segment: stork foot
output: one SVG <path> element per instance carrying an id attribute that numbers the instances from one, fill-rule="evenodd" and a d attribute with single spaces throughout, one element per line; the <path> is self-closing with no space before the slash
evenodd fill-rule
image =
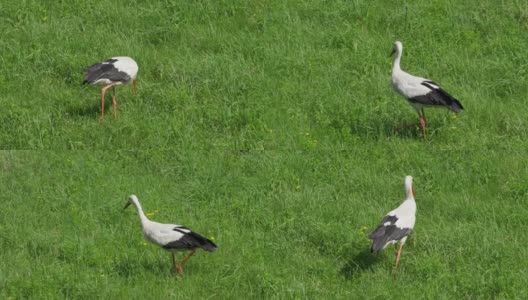
<path id="1" fill-rule="evenodd" d="M 178 273 L 179 275 L 183 276 L 183 272 L 182 267 L 181 265 L 177 265 L 175 269 L 174 268 L 174 272 Z"/>
<path id="2" fill-rule="evenodd" d="M 171 268 L 171 273 L 173 273 L 178 275 L 182 275 L 183 277 L 183 271 L 181 267 L 181 266 L 178 265 L 178 266 Z"/>

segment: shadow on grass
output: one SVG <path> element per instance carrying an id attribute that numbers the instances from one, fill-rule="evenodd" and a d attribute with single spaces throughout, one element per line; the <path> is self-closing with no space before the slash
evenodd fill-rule
<path id="1" fill-rule="evenodd" d="M 406 139 L 422 139 L 422 134 L 419 126 L 410 126 L 407 128 L 398 128 L 403 125 L 412 124 L 412 122 L 396 124 L 391 120 L 379 119 L 365 120 L 367 119 L 355 119 L 353 120 L 336 120 L 329 125 L 335 129 L 341 130 L 344 128 L 348 129 L 350 134 L 363 137 L 373 137 L 377 139 L 385 137 L 393 136 Z"/>
<path id="2" fill-rule="evenodd" d="M 168 261 L 164 263 L 160 261 L 146 261 L 130 260 L 122 260 L 114 263 L 112 267 L 113 272 L 124 278 L 132 277 L 137 274 L 142 273 L 146 271 L 150 273 L 159 274 L 165 273 L 169 275 L 171 274 L 170 264 Z"/>
<path id="3" fill-rule="evenodd" d="M 363 272 L 368 270 L 373 267 L 376 263 L 380 261 L 379 255 L 377 254 L 371 253 L 369 248 L 365 248 L 360 252 L 353 255 L 348 256 L 349 258 L 345 263 L 340 272 L 342 276 L 343 276 L 347 279 L 351 279 Z"/>
<path id="4" fill-rule="evenodd" d="M 99 117 L 101 112 L 101 106 L 100 102 L 94 104 L 90 106 L 82 106 L 70 107 L 67 111 L 68 115 L 74 116 L 87 117 L 87 116 L 94 117 Z M 111 101 L 112 103 L 111 99 L 109 104 L 108 101 L 105 101 L 105 115 L 107 111 L 113 115 L 113 112 L 111 106 Z M 110 111 L 107 110 L 110 109 Z"/>

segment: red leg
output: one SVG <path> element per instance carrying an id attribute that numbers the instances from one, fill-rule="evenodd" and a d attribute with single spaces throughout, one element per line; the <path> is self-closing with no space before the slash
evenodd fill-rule
<path id="1" fill-rule="evenodd" d="M 137 88 L 137 81 L 135 80 L 133 80 L 134 92 L 136 96 L 138 95 Z"/>
<path id="2" fill-rule="evenodd" d="M 115 91 L 115 85 L 113 88 L 113 98 L 112 96 L 113 103 L 114 115 L 114 119 L 117 120 L 117 105 Z"/>
<path id="3" fill-rule="evenodd" d="M 420 119 L 420 125 L 422 129 L 423 137 L 426 138 L 426 122 L 424 118 L 422 116 Z"/>
<path id="4" fill-rule="evenodd" d="M 110 84 L 101 89 L 101 102 L 102 100 L 101 107 L 101 116 L 99 120 L 99 123 L 103 120 L 104 116 L 104 106 L 105 96 L 106 90 L 111 87 L 112 87 L 112 84 Z"/>
<path id="5" fill-rule="evenodd" d="M 183 271 L 182 268 L 185 263 L 194 255 L 195 251 L 196 250 L 192 250 L 189 255 L 182 260 L 176 267 L 177 270 L 180 275 L 183 275 Z"/>
<path id="6" fill-rule="evenodd" d="M 402 249 L 403 245 L 404 244 L 400 243 L 400 246 L 398 251 L 397 254 L 395 266 L 393 270 L 393 275 L 396 274 L 396 273 L 400 259 Z"/>
<path id="7" fill-rule="evenodd" d="M 425 114 L 423 108 L 421 110 L 421 117 L 420 122 L 422 129 L 423 136 L 425 139 L 426 135 L 426 130 L 427 122 L 425 116 Z"/>

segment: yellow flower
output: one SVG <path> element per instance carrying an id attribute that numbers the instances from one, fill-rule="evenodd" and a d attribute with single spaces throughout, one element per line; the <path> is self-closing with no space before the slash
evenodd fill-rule
<path id="1" fill-rule="evenodd" d="M 158 210 L 156 210 L 152 212 L 148 212 L 145 214 L 149 217 L 151 217 L 158 213 Z"/>
<path id="2" fill-rule="evenodd" d="M 147 242 L 142 242 L 143 247 L 144 246 L 147 246 L 148 245 Z"/>
<path id="3" fill-rule="evenodd" d="M 363 225 L 364 226 L 361 226 L 359 233 L 360 236 L 365 236 L 366 234 L 367 229 L 368 229 L 367 227 Z"/>

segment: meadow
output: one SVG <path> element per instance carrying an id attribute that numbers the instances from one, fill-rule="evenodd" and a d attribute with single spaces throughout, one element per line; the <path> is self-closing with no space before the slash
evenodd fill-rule
<path id="1" fill-rule="evenodd" d="M 528 47 L 528 3 L 524 1 L 343 1 L 49 1 L 0 1 L 0 206 L 0 298 L 118 298 L 204 298 L 227 299 L 264 298 L 386 299 L 390 297 L 444 299 L 527 299 L 528 153 Z M 389 85 L 392 62 L 389 56 L 394 40 L 403 41 L 402 69 L 435 80 L 463 103 L 465 110 L 457 116 L 443 110 L 428 109 L 428 139 L 423 139 L 418 128 L 394 132 L 397 125 L 418 120 L 415 112 Z M 186 266 L 183 279 L 170 273 L 170 255 L 143 240 L 137 215 L 133 210 L 122 211 L 127 194 L 137 194 L 144 208 L 156 221 L 186 225 L 214 240 L 220 248 L 214 253 L 199 252 Z M 416 228 L 405 246 L 398 276 L 392 278 L 393 249 L 371 256 L 367 237 L 385 213 L 397 206 L 404 197 L 403 176 L 414 175 L 418 209 Z M 115 55 L 130 55 L 139 63 L 138 97 L 130 87 L 118 87 L 119 120 L 115 121 L 109 113 L 99 125 L 100 88 L 81 85 L 85 66 Z"/>

